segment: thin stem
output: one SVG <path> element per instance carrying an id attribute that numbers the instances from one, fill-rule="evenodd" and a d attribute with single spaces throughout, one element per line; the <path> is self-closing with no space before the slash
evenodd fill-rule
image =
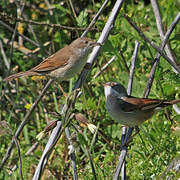
<path id="1" fill-rule="evenodd" d="M 157 28 L 159 32 L 161 39 L 162 42 L 165 37 L 164 33 L 163 28 L 162 20 L 159 8 L 157 0 L 151 0 L 151 4 L 154 12 L 154 16 L 156 20 Z M 178 64 L 178 63 L 175 57 L 172 52 L 170 47 L 169 42 L 167 42 L 165 47 L 165 51 L 169 58 L 173 60 L 174 63 Z M 177 73 L 177 72 L 173 67 L 173 71 Z"/>
<path id="2" fill-rule="evenodd" d="M 101 68 L 100 69 L 93 77 L 94 79 L 98 77 L 111 63 L 116 59 L 116 56 L 114 56 Z"/>
<path id="3" fill-rule="evenodd" d="M 135 42 L 135 47 L 132 58 L 131 63 L 130 73 L 129 76 L 128 87 L 127 91 L 128 95 L 131 95 L 132 91 L 132 87 L 134 74 L 136 59 L 137 59 L 137 55 L 140 43 L 136 41 Z"/>
<path id="4" fill-rule="evenodd" d="M 27 123 L 35 108 L 38 104 L 39 102 L 42 98 L 46 92 L 48 88 L 51 84 L 53 81 L 51 78 L 45 86 L 41 93 L 37 98 L 33 104 L 32 105 L 30 109 L 25 116 L 23 120 L 19 126 L 15 134 L 16 139 L 20 134 L 23 129 L 23 128 Z M 0 170 L 2 169 L 5 163 L 9 157 L 12 149 L 13 147 L 14 141 L 14 137 L 11 141 L 11 142 L 4 157 L 3 158 L 0 165 Z"/>

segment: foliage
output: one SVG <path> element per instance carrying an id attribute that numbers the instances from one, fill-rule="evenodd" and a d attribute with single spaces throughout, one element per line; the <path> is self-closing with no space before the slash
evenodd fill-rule
<path id="1" fill-rule="evenodd" d="M 96 63 L 93 68 L 83 88 L 83 94 L 77 101 L 75 108 L 75 112 L 83 113 L 92 124 L 99 125 L 99 130 L 103 136 L 97 134 L 94 141 L 91 133 L 85 128 L 81 128 L 84 135 L 76 134 L 82 142 L 77 140 L 79 144 L 76 153 L 78 168 L 78 174 L 81 179 L 93 179 L 90 163 L 83 145 L 89 147 L 96 171 L 98 179 L 111 179 L 119 158 L 120 150 L 121 125 L 114 122 L 110 117 L 106 111 L 104 93 L 100 83 L 106 81 L 119 81 L 127 87 L 128 79 L 128 73 L 125 68 L 122 60 L 124 59 L 129 67 L 131 63 L 131 58 L 134 50 L 135 40 L 141 41 L 135 72 L 132 95 L 142 97 L 145 88 L 156 51 L 146 43 L 128 23 L 122 15 L 127 12 L 131 18 L 146 35 L 158 45 L 161 43 L 154 16 L 151 5 L 140 1 L 126 1 L 116 20 L 115 25 L 108 39 L 104 45 Z M 32 25 L 30 29 L 27 23 L 20 22 L 16 31 L 23 34 L 39 44 L 40 49 L 34 53 L 34 50 L 39 47 L 24 39 L 22 46 L 12 48 L 10 41 L 19 42 L 19 36 L 16 35 L 13 41 L 13 33 L 7 30 L 4 26 L 0 25 L 0 40 L 2 41 L 6 56 L 11 66 L 9 72 L 1 55 L 0 70 L 0 92 L 2 97 L 0 106 L 1 112 L 1 121 L 5 120 L 13 131 L 14 133 L 37 96 L 41 91 L 48 79 L 38 78 L 23 78 L 16 80 L 10 85 L 5 84 L 2 79 L 8 75 L 22 70 L 26 70 L 38 64 L 44 58 L 48 56 L 80 36 L 83 31 L 54 28 L 43 25 Z M 135 137 L 129 148 L 127 159 L 127 174 L 130 179 L 155 179 L 161 177 L 172 160 L 178 156 L 180 147 L 180 137 L 176 130 L 180 122 L 180 117 L 170 108 L 162 111 L 140 127 L 140 134 Z M 65 102 L 65 98 L 60 90 L 57 81 L 50 88 L 31 116 L 29 122 L 21 134 L 18 139 L 20 146 L 23 162 L 23 174 L 25 179 L 31 179 L 48 138 L 41 141 L 37 148 L 31 155 L 27 156 L 25 154 L 28 150 L 36 141 L 36 135 L 43 130 L 48 121 L 55 119 L 51 112 L 57 111 L 60 106 Z M 72 2 L 78 17 L 74 16 L 68 1 L 50 1 L 51 7 L 50 11 L 44 1 L 38 0 L 27 0 L 24 8 L 22 17 L 31 20 L 39 22 L 45 22 L 48 24 L 59 24 L 70 27 L 87 27 L 91 20 L 102 4 L 102 1 L 85 1 L 81 0 Z M 171 67 L 162 57 L 155 75 L 155 79 L 150 94 L 150 98 L 178 99 L 180 86 L 180 77 L 173 72 Z M 63 135 L 58 142 L 46 167 L 43 177 L 46 179 L 58 179 L 60 177 L 72 176 L 71 164 L 68 153 L 68 143 L 64 135 Z M 159 5 L 162 16 L 163 24 L 165 31 L 169 26 L 178 12 L 178 1 L 172 1 L 160 0 Z M 105 24 L 113 6 L 113 2 L 109 2 L 96 24 L 96 30 L 88 32 L 88 36 L 97 40 Z M 0 173 L 0 179 L 10 179 L 7 174 L 18 161 L 17 148 L 14 148 L 11 156 L 3 169 Z M 180 55 L 179 51 L 180 47 L 179 38 L 180 26 L 176 26 L 169 40 L 173 52 L 178 60 Z M 3 128 L 0 125 L 0 160 L 2 159 L 12 138 L 12 134 L 8 130 L 6 134 L 1 133 Z M 13 17 L 17 17 L 17 8 L 14 1 L 0 1 L 1 11 Z M 118 58 L 99 76 L 95 79 L 93 79 L 94 74 L 99 71 L 100 67 L 107 63 L 114 54 Z M 65 92 L 70 92 L 78 77 L 74 77 L 70 82 L 62 82 L 61 84 Z M 16 23 L 12 20 L 7 20 L 3 19 L 3 21 L 15 30 Z M 20 179 L 19 168 L 9 177 L 12 179 Z M 176 173 L 168 172 L 174 179 L 178 178 Z M 79 126 L 77 121 L 73 118 L 73 124 Z M 4 39 L 8 39 L 9 43 L 5 43 Z M 71 127 L 71 132 L 76 131 Z M 49 41 L 49 45 L 43 45 Z M 5 90 L 5 95 L 2 94 Z"/>

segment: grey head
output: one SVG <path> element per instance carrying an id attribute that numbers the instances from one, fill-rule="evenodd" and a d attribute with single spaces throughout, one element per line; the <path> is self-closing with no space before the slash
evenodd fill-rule
<path id="1" fill-rule="evenodd" d="M 102 83 L 103 87 L 104 85 L 105 95 L 107 99 L 107 96 L 112 95 L 120 97 L 127 96 L 127 92 L 125 88 L 122 84 L 115 82 L 109 82 L 105 83 Z"/>

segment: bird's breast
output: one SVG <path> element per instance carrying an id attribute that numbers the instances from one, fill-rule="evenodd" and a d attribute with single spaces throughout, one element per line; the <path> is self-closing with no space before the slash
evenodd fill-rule
<path id="1" fill-rule="evenodd" d="M 118 102 L 110 100 L 107 99 L 106 104 L 107 110 L 111 117 L 119 123 L 123 125 L 125 125 L 129 127 L 134 127 L 139 125 L 148 119 L 151 118 L 154 113 L 154 111 L 152 110 L 144 110 L 146 111 L 137 110 L 129 112 L 125 112 L 122 108 L 123 108 L 123 103 L 121 109 L 121 105 L 118 104 Z"/>
<path id="2" fill-rule="evenodd" d="M 75 58 L 73 57 L 68 61 L 67 65 L 66 65 L 55 70 L 51 72 L 50 72 L 49 76 L 51 76 L 53 78 L 58 78 L 60 81 L 67 80 L 73 77 L 78 73 L 81 71 L 84 66 L 86 62 L 86 57 L 84 56 L 79 56 Z"/>

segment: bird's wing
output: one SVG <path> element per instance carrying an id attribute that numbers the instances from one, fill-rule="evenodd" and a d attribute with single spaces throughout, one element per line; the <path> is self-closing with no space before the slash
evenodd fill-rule
<path id="1" fill-rule="evenodd" d="M 162 100 L 154 99 L 138 98 L 136 98 L 131 96 L 129 97 L 121 97 L 121 98 L 124 102 L 123 110 L 127 112 L 128 112 L 139 109 L 140 110 L 148 110 L 153 109 L 161 105 L 164 101 Z"/>
<path id="2" fill-rule="evenodd" d="M 67 51 L 66 52 L 66 48 L 69 46 L 67 46 L 63 48 L 58 51 L 54 54 L 47 58 L 38 65 L 34 67 L 34 68 L 30 70 L 33 71 L 41 73 L 54 70 L 64 66 L 67 65 L 68 61 L 67 60 L 69 57 L 69 53 L 72 53 Z M 70 47 L 69 50 L 70 52 Z"/>

